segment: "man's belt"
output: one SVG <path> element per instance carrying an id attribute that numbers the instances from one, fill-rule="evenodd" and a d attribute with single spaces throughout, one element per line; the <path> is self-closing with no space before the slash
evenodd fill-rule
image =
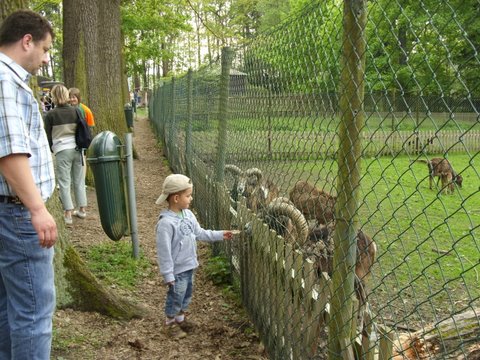
<path id="1" fill-rule="evenodd" d="M 0 195 L 0 203 L 10 204 L 14 204 L 21 205 L 23 204 L 18 196 L 12 196 Z"/>

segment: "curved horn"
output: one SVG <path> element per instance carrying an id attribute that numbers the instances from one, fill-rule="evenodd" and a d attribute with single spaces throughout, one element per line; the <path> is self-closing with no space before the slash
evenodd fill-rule
<path id="1" fill-rule="evenodd" d="M 268 206 L 268 212 L 286 216 L 290 218 L 296 230 L 298 238 L 298 244 L 303 245 L 307 239 L 309 232 L 308 224 L 304 216 L 288 199 L 284 198 L 275 198 Z"/>
<path id="2" fill-rule="evenodd" d="M 261 179 L 263 175 L 261 170 L 258 168 L 250 168 L 245 171 L 245 175 L 248 177 L 252 176 L 256 176 L 259 181 Z"/>
<path id="3" fill-rule="evenodd" d="M 227 164 L 226 166 L 225 164 L 224 171 L 227 172 L 228 172 L 237 177 L 241 175 L 243 172 L 238 166 L 231 164 Z"/>
<path id="4" fill-rule="evenodd" d="M 285 197 L 275 197 L 271 202 L 272 206 L 275 205 L 283 203 L 289 204 L 293 206 L 295 206 L 294 204 L 289 198 Z"/>

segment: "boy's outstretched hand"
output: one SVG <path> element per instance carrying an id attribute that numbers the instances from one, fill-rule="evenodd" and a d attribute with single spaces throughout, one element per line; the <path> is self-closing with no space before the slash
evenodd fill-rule
<path id="1" fill-rule="evenodd" d="M 234 235 L 240 234 L 240 230 L 226 230 L 225 232 L 224 230 L 223 239 L 226 240 L 230 240 L 232 239 Z"/>

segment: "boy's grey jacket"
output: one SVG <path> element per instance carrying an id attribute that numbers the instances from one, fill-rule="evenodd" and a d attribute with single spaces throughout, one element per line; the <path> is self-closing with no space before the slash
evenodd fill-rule
<path id="1" fill-rule="evenodd" d="M 160 271 L 166 283 L 174 281 L 174 275 L 193 269 L 198 267 L 197 252 L 197 248 L 196 241 L 199 240 L 211 242 L 223 240 L 223 231 L 206 230 L 201 227 L 195 216 L 190 210 L 186 209 L 182 211 L 183 218 L 179 217 L 176 213 L 167 209 L 161 212 L 156 227 L 157 258 Z"/>

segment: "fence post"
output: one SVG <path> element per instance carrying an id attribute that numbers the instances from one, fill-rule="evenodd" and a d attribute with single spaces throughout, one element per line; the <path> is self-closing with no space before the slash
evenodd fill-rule
<path id="1" fill-rule="evenodd" d="M 170 109 L 170 117 L 169 121 L 170 121 L 169 125 L 168 138 L 167 148 L 169 151 L 169 154 L 173 155 L 173 154 L 170 150 L 171 150 L 175 143 L 176 130 L 175 127 L 176 126 L 175 121 L 176 104 L 175 91 L 176 80 L 175 77 L 172 77 L 171 86 L 171 93 L 170 102 L 171 100 Z M 178 165 L 176 164 L 171 164 L 174 168 Z"/>
<path id="2" fill-rule="evenodd" d="M 160 109 L 161 123 L 160 127 L 162 143 L 165 145 L 166 143 L 166 120 L 168 115 L 167 112 L 168 111 L 166 98 L 167 96 L 167 88 L 168 88 L 166 83 L 163 83 L 161 90 L 161 100 Z"/>
<path id="3" fill-rule="evenodd" d="M 233 50 L 228 47 L 222 48 L 221 67 L 221 75 L 219 83 L 219 97 L 218 120 L 219 125 L 218 136 L 218 145 L 216 157 L 215 179 L 216 185 L 223 183 L 224 179 L 224 171 L 226 154 L 228 115 L 228 105 L 230 78 L 230 71 L 233 58 Z M 212 215 L 216 222 L 216 226 L 220 226 L 222 223 L 219 208 L 223 203 L 221 200 L 223 194 L 219 194 L 225 188 L 222 186 L 215 186 L 215 198 L 214 196 L 215 204 L 212 210 Z M 218 243 L 214 243 L 212 249 L 213 256 L 217 256 L 220 252 Z"/>
<path id="4" fill-rule="evenodd" d="M 339 104 L 340 116 L 338 163 L 338 177 L 336 211 L 336 226 L 334 235 L 335 249 L 333 264 L 333 269 L 331 303 L 331 317 L 329 323 L 329 359 L 354 359 L 352 334 L 353 315 L 354 273 L 356 258 L 356 232 L 360 177 L 361 143 L 360 131 L 363 127 L 364 119 L 363 107 L 364 93 L 365 52 L 366 0 L 344 0 L 343 27 L 343 48 Z"/>
<path id="5" fill-rule="evenodd" d="M 187 115 L 186 142 L 186 160 L 187 172 L 188 176 L 191 176 L 191 164 L 193 155 L 192 152 L 192 132 L 193 110 L 193 72 L 190 67 L 187 74 Z"/>
<path id="6" fill-rule="evenodd" d="M 224 47 L 222 50 L 222 54 L 221 73 L 219 93 L 219 102 L 218 119 L 219 123 L 218 140 L 218 144 L 215 180 L 218 182 L 223 182 L 224 178 L 224 170 L 226 154 L 227 136 L 228 108 L 229 89 L 230 77 L 230 71 L 233 58 L 233 50 L 229 47 Z"/>

